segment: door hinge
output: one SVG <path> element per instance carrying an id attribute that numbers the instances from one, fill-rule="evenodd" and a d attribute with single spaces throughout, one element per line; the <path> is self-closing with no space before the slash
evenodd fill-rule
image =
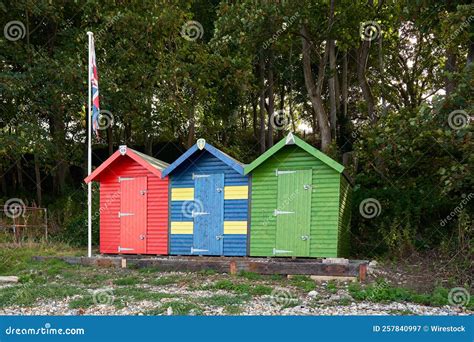
<path id="1" fill-rule="evenodd" d="M 276 176 L 284 174 L 291 174 L 296 173 L 296 171 L 290 170 L 278 171 L 280 170 L 276 169 Z"/>
<path id="2" fill-rule="evenodd" d="M 282 211 L 275 209 L 273 213 L 274 216 L 283 215 L 290 214 L 294 214 L 294 212 L 288 211 Z"/>
<path id="3" fill-rule="evenodd" d="M 222 235 L 217 235 L 216 238 L 216 240 L 220 240 L 224 239 L 224 236 Z"/>
<path id="4" fill-rule="evenodd" d="M 133 213 L 126 213 L 118 212 L 118 217 L 120 218 L 126 216 L 132 216 L 135 214 Z"/>
<path id="5" fill-rule="evenodd" d="M 135 249 L 132 248 L 123 248 L 125 247 L 118 246 L 118 252 L 125 251 L 131 251 Z"/>
<path id="6" fill-rule="evenodd" d="M 148 193 L 148 190 L 146 189 L 144 190 L 140 190 L 140 194 L 142 195 L 146 195 L 144 194 Z"/>
<path id="7" fill-rule="evenodd" d="M 293 251 L 285 250 L 281 250 L 274 248 L 273 249 L 273 255 L 280 254 L 284 254 L 293 253 Z"/>
<path id="8" fill-rule="evenodd" d="M 310 238 L 310 236 L 306 235 L 302 235 L 301 238 L 301 240 L 306 241 L 308 241 Z"/>
<path id="9" fill-rule="evenodd" d="M 193 172 L 192 177 L 193 180 L 197 178 L 205 178 L 211 176 L 207 174 L 194 174 Z"/>
<path id="10" fill-rule="evenodd" d="M 118 182 L 133 180 L 135 179 L 131 177 L 118 177 Z"/>
<path id="11" fill-rule="evenodd" d="M 192 213 L 191 213 L 193 218 L 198 216 L 209 215 L 209 213 L 207 212 L 200 212 L 192 211 Z"/>
<path id="12" fill-rule="evenodd" d="M 312 189 L 312 185 L 308 184 L 306 184 L 303 186 L 304 190 L 311 190 Z"/>
<path id="13" fill-rule="evenodd" d="M 209 251 L 206 249 L 196 249 L 192 247 L 191 248 L 191 254 L 196 253 L 205 252 Z"/>

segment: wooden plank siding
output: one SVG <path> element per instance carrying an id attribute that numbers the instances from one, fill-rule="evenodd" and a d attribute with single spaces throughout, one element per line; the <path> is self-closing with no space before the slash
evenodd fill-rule
<path id="1" fill-rule="evenodd" d="M 117 213 L 120 211 L 121 204 L 120 191 L 120 183 L 113 179 L 113 174 L 109 177 L 102 177 L 103 180 L 100 183 L 100 248 L 100 253 L 117 253 L 120 242 L 120 220 Z"/>
<path id="2" fill-rule="evenodd" d="M 338 255 L 341 257 L 348 257 L 350 253 L 350 223 L 352 211 L 352 189 L 349 183 L 345 177 L 341 175 L 340 199 L 339 222 L 338 229 L 339 233 L 338 246 Z"/>
<path id="3" fill-rule="evenodd" d="M 147 199 L 148 203 L 147 210 L 146 254 L 167 254 L 168 250 L 168 177 L 161 179 L 127 156 L 123 156 L 115 161 L 112 165 L 101 173 L 99 177 L 100 185 L 100 253 L 117 253 L 120 242 L 120 220 L 118 216 L 121 200 L 119 176 L 124 177 L 140 177 L 144 176 L 148 177 L 147 194 Z"/>
<path id="4" fill-rule="evenodd" d="M 312 169 L 312 198 L 310 240 L 310 249 L 309 256 L 314 257 L 336 257 L 338 253 L 338 242 L 340 174 L 335 170 L 297 146 L 293 145 L 287 145 L 277 152 L 261 165 L 252 171 L 251 207 L 250 256 L 272 256 L 276 241 L 276 218 L 272 213 L 277 207 L 277 196 L 278 192 L 276 170 L 297 170 Z"/>
<path id="5" fill-rule="evenodd" d="M 189 229 L 185 235 L 182 230 L 172 229 L 176 222 L 191 222 L 195 220 L 182 208 L 194 206 L 188 201 L 193 201 L 195 194 L 193 174 L 199 175 L 218 174 L 224 174 L 224 201 L 223 208 L 224 222 L 222 227 L 224 232 L 223 245 L 223 255 L 234 256 L 242 256 L 247 255 L 247 230 L 241 227 L 247 227 L 248 213 L 248 176 L 241 175 L 228 165 L 207 151 L 197 151 L 170 173 L 170 184 L 172 196 L 170 206 L 171 223 L 170 254 L 179 255 L 190 255 L 193 244 L 193 236 Z"/>

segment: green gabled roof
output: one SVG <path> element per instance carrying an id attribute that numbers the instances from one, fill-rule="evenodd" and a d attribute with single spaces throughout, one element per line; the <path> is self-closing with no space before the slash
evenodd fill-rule
<path id="1" fill-rule="evenodd" d="M 328 156 L 298 137 L 290 133 L 285 138 L 281 140 L 275 145 L 260 156 L 251 163 L 245 167 L 244 172 L 245 175 L 249 173 L 263 163 L 272 156 L 285 146 L 290 145 L 295 145 L 299 147 L 308 153 L 321 161 L 338 172 L 338 173 L 342 173 L 345 167 L 343 166 Z"/>

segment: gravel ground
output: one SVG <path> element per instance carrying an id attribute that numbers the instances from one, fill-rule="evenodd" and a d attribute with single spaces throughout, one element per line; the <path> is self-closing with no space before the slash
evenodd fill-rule
<path id="1" fill-rule="evenodd" d="M 406 302 L 377 302 L 356 300 L 350 295 L 350 282 L 315 282 L 308 278 L 292 278 L 264 277 L 253 274 L 234 276 L 219 274 L 172 272 L 159 273 L 152 270 L 150 273 L 131 270 L 76 268 L 63 265 L 59 268 L 45 271 L 31 271 L 27 276 L 25 284 L 0 284 L 0 315 L 203 315 L 207 316 L 230 315 L 414 315 L 472 315 L 474 312 L 456 306 L 429 306 Z M 375 279 L 388 276 L 373 264 L 369 268 L 369 276 Z M 75 291 L 61 292 L 54 297 L 54 289 L 61 289 L 62 285 Z M 36 299 L 18 305 L 25 296 Z M 44 296 L 36 295 L 38 291 L 44 291 Z"/>
<path id="2" fill-rule="evenodd" d="M 472 315 L 473 312 L 450 306 L 434 307 L 419 305 L 411 303 L 400 303 L 394 302 L 386 303 L 360 302 L 352 301 L 345 305 L 341 305 L 331 300 L 331 297 L 314 299 L 314 295 L 310 294 L 297 298 L 286 298 L 281 296 L 277 299 L 273 296 L 257 296 L 248 302 L 240 306 L 240 315 L 401 315 Z M 160 308 L 165 309 L 163 314 L 176 314 L 167 306 L 167 302 L 181 300 L 174 298 L 164 298 L 158 301 L 144 301 L 125 303 L 124 308 L 117 308 L 113 305 L 94 305 L 88 308 L 73 309 L 69 308 L 69 302 L 77 298 L 76 296 L 60 300 L 39 301 L 34 307 L 24 307 L 12 306 L 0 309 L 0 315 L 142 315 L 148 311 Z M 184 290 L 180 291 L 174 287 L 169 287 L 169 293 L 190 296 L 195 299 L 217 295 L 233 295 L 225 291 L 190 291 Z M 200 314 L 208 316 L 227 315 L 223 307 L 210 306 L 202 303 L 203 310 Z M 339 293 L 335 296 L 345 296 L 345 292 Z M 158 290 L 163 291 L 162 286 Z M 188 315 L 194 315 L 192 311 Z M 291 305 L 298 302 L 296 306 Z"/>
<path id="3" fill-rule="evenodd" d="M 430 307 L 407 303 L 398 303 L 394 302 L 386 304 L 363 302 L 353 303 L 343 306 L 338 305 L 330 306 L 310 307 L 303 304 L 288 308 L 282 309 L 274 306 L 263 300 L 255 300 L 244 306 L 241 315 L 351 315 L 400 315 L 400 313 L 418 315 L 468 315 L 473 313 L 464 312 L 448 306 L 442 307 Z M 111 305 L 98 305 L 85 309 L 70 309 L 68 306 L 68 299 L 60 301 L 51 301 L 38 303 L 36 307 L 10 307 L 0 310 L 0 315 L 141 315 L 148 310 L 155 309 L 163 305 L 166 309 L 166 301 L 163 301 L 159 304 L 155 302 L 147 301 L 132 303 L 121 309 L 117 309 Z M 223 308 L 207 307 L 202 314 L 207 316 L 226 315 Z"/>

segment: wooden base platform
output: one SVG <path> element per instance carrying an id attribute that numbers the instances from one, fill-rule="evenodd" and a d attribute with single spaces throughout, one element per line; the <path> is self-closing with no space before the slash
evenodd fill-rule
<path id="1" fill-rule="evenodd" d="M 119 255 L 115 256 L 105 255 L 90 257 L 72 257 L 68 256 L 62 257 L 34 256 L 33 260 L 42 261 L 53 259 L 59 259 L 71 264 L 104 267 L 124 267 L 143 268 L 151 267 L 161 271 L 189 271 L 193 272 L 205 270 L 213 270 L 220 273 L 228 273 L 235 274 L 241 271 L 245 271 L 269 275 L 273 274 L 288 275 L 306 275 L 336 277 L 356 277 L 361 281 L 365 281 L 368 262 L 363 260 L 343 260 L 339 263 L 332 260 L 328 263 L 323 259 L 309 259 L 238 257 L 205 257 L 183 256 L 157 256 Z"/>

